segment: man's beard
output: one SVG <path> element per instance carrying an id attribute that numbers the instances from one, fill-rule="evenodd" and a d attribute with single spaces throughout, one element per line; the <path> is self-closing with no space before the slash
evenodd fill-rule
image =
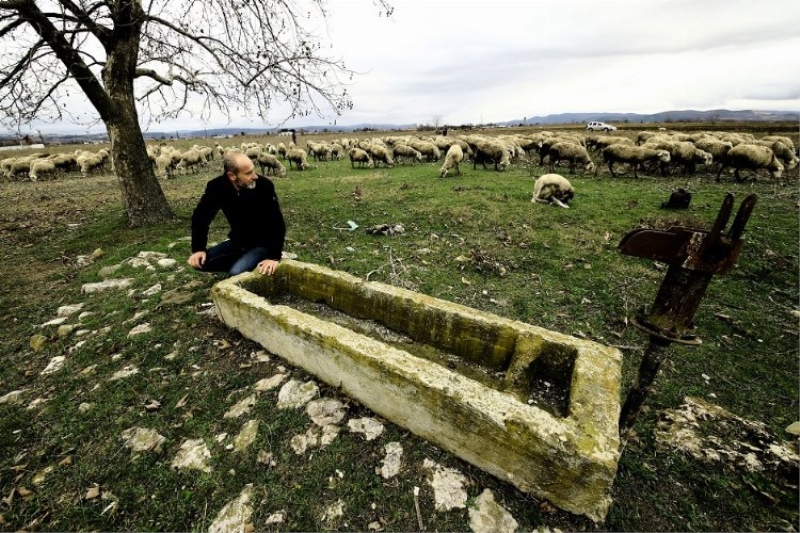
<path id="1" fill-rule="evenodd" d="M 237 185 L 241 188 L 249 189 L 251 190 L 255 188 L 256 186 L 256 180 L 254 180 L 249 183 L 245 185 L 239 180 L 237 180 Z"/>

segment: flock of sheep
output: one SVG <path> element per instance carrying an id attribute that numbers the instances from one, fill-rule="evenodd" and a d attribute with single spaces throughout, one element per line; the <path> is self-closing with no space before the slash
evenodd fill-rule
<path id="1" fill-rule="evenodd" d="M 240 145 L 223 147 L 218 142 L 213 146 L 196 145 L 183 151 L 164 143 L 148 146 L 148 155 L 158 176 L 171 179 L 178 173 L 196 172 L 207 167 L 214 159 L 221 159 L 226 150 L 238 150 L 249 156 L 265 175 L 286 176 L 287 168 L 300 171 L 309 169 L 309 158 L 319 163 L 349 157 L 352 167 L 392 167 L 398 164 L 442 163 L 438 168 L 438 176 L 460 175 L 460 163 L 471 160 L 474 170 L 479 163 L 486 169 L 488 163 L 501 172 L 516 163 L 540 165 L 553 174 L 557 167 L 567 168 L 571 174 L 579 170 L 598 176 L 601 161 L 615 177 L 621 163 L 637 178 L 639 171 L 665 175 L 675 172 L 694 174 L 700 168 L 715 174 L 718 182 L 725 169 L 732 169 L 738 182 L 741 170 L 756 172 L 764 169 L 774 178 L 781 178 L 782 172 L 798 166 L 797 148 L 790 138 L 779 136 L 767 136 L 757 140 L 752 134 L 706 131 L 691 134 L 661 131 L 642 131 L 635 140 L 619 135 L 541 131 L 536 133 L 490 136 L 478 134 L 447 136 L 388 136 L 365 139 L 340 138 L 325 142 L 309 140 L 304 149 L 291 143 L 244 143 Z M 40 154 L 0 160 L 0 173 L 7 179 L 52 179 L 60 172 L 80 171 L 83 175 L 108 169 L 110 162 L 108 151 L 102 148 L 96 152 L 77 150 L 73 153 L 48 155 Z"/>

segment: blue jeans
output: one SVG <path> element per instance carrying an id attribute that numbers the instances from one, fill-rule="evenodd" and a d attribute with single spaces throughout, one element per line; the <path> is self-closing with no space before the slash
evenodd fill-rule
<path id="1" fill-rule="evenodd" d="M 241 273 L 251 271 L 263 260 L 268 258 L 268 249 L 263 247 L 258 247 L 246 249 L 236 245 L 229 240 L 227 240 L 207 250 L 205 263 L 203 264 L 202 271 L 211 272 L 226 272 L 231 276 L 237 275 Z"/>

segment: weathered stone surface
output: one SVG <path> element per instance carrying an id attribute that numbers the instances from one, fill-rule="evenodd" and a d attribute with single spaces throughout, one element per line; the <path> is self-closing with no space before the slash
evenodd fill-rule
<path id="1" fill-rule="evenodd" d="M 319 390 L 317 384 L 311 381 L 304 383 L 292 379 L 284 385 L 279 392 L 277 406 L 279 409 L 300 408 L 319 395 Z"/>
<path id="2" fill-rule="evenodd" d="M 122 432 L 120 438 L 124 441 L 124 445 L 129 448 L 134 452 L 143 452 L 147 451 L 160 452 L 162 448 L 162 444 L 166 439 L 155 430 L 150 428 L 132 427 Z"/>
<path id="3" fill-rule="evenodd" d="M 369 441 L 373 440 L 382 434 L 384 430 L 384 425 L 372 418 L 365 417 L 358 419 L 353 419 L 348 421 L 348 426 L 351 432 L 363 434 L 366 440 Z"/>
<path id="4" fill-rule="evenodd" d="M 431 471 L 431 476 L 429 482 L 434 490 L 435 509 L 438 511 L 447 511 L 456 508 L 465 508 L 468 496 L 464 487 L 468 482 L 467 478 L 457 470 L 450 468 L 446 468 L 426 458 L 422 466 Z"/>
<path id="5" fill-rule="evenodd" d="M 288 378 L 288 374 L 277 374 L 269 378 L 264 378 L 258 381 L 255 385 L 255 390 L 261 392 L 266 391 L 275 388 Z"/>
<path id="6" fill-rule="evenodd" d="M 402 460 L 403 449 L 401 444 L 398 442 L 389 442 L 384 447 L 386 455 L 382 461 L 382 465 L 380 469 L 381 476 L 385 479 L 389 479 L 397 475 L 400 471 Z"/>
<path id="7" fill-rule="evenodd" d="M 238 402 L 226 412 L 223 416 L 223 418 L 237 418 L 247 413 L 255 406 L 256 402 L 256 395 L 251 395 Z"/>
<path id="8" fill-rule="evenodd" d="M 22 390 L 17 390 L 7 393 L 0 398 L 0 404 L 18 405 L 22 403 L 22 399 L 23 395 L 27 392 L 27 389 L 20 389 Z"/>
<path id="9" fill-rule="evenodd" d="M 246 485 L 237 498 L 227 503 L 219 512 L 209 527 L 209 533 L 221 533 L 244 532 L 245 527 L 253 513 L 253 508 L 249 503 L 252 498 L 254 490 L 252 484 Z"/>
<path id="10" fill-rule="evenodd" d="M 81 303 L 77 304 L 60 306 L 57 311 L 57 316 L 62 317 L 67 317 L 82 309 L 85 303 Z"/>
<path id="11" fill-rule="evenodd" d="M 108 279 L 101 282 L 83 284 L 81 290 L 84 293 L 90 293 L 113 289 L 120 289 L 129 287 L 134 280 L 131 278 L 125 278 L 121 279 Z"/>
<path id="12" fill-rule="evenodd" d="M 244 424 L 240 432 L 234 439 L 233 448 L 235 452 L 244 452 L 250 447 L 257 437 L 259 425 L 259 420 L 250 420 Z"/>
<path id="13" fill-rule="evenodd" d="M 514 533 L 518 527 L 518 523 L 509 512 L 495 501 L 493 493 L 489 489 L 485 489 L 481 495 L 475 501 L 475 507 L 469 509 L 470 525 L 470 529 L 475 533 Z"/>
<path id="14" fill-rule="evenodd" d="M 49 362 L 47 366 L 41 373 L 41 375 L 48 375 L 54 373 L 58 371 L 62 368 L 66 358 L 63 356 L 54 356 Z"/>
<path id="15" fill-rule="evenodd" d="M 36 352 L 40 352 L 44 347 L 47 341 L 47 337 L 40 334 L 38 334 L 31 337 L 29 342 L 32 349 Z"/>
<path id="16" fill-rule="evenodd" d="M 331 424 L 338 424 L 346 416 L 347 410 L 343 403 L 339 400 L 328 398 L 322 398 L 308 403 L 306 407 L 306 412 L 313 422 L 317 425 L 321 427 Z"/>
<path id="17" fill-rule="evenodd" d="M 611 503 L 610 492 L 620 455 L 618 431 L 621 355 L 618 350 L 395 287 L 362 280 L 351 275 L 287 259 L 273 277 L 247 273 L 217 283 L 211 293 L 222 320 L 273 353 L 302 368 L 368 406 L 375 413 L 435 443 L 484 470 L 566 510 L 602 521 Z M 265 297 L 281 289 L 310 302 L 322 301 L 354 318 L 369 318 L 415 340 L 464 358 L 466 363 L 480 366 L 491 379 L 481 382 L 433 361 L 422 358 L 355 331 L 284 305 L 271 305 Z M 551 374 L 563 374 L 556 386 L 564 390 L 564 407 L 545 409 L 522 401 L 519 375 L 538 366 Z M 490 376 L 508 370 L 509 374 L 496 380 Z"/>
<path id="18" fill-rule="evenodd" d="M 178 452 L 171 465 L 176 468 L 183 468 L 194 469 L 206 472 L 211 472 L 211 467 L 206 463 L 211 457 L 209 450 L 202 439 L 197 439 L 193 440 L 188 440 L 182 443 Z"/>

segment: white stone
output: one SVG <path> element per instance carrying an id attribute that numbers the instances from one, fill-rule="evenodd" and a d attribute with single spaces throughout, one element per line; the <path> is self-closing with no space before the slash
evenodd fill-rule
<path id="1" fill-rule="evenodd" d="M 327 425 L 322 428 L 322 434 L 320 438 L 320 447 L 324 447 L 330 444 L 338 435 L 341 429 L 340 426 L 335 425 Z"/>
<path id="2" fill-rule="evenodd" d="M 457 470 L 450 468 L 446 468 L 428 459 L 424 460 L 423 467 L 432 471 L 432 475 L 429 484 L 434 488 L 435 509 L 438 511 L 445 511 L 456 508 L 465 508 L 468 496 L 463 486 L 468 482 L 466 477 Z"/>
<path id="3" fill-rule="evenodd" d="M 147 297 L 152 296 L 161 292 L 162 290 L 162 285 L 159 283 L 150 287 L 142 292 L 142 296 Z"/>
<path id="4" fill-rule="evenodd" d="M 329 523 L 343 516 L 345 507 L 343 500 L 338 500 L 338 501 L 327 506 L 322 517 L 322 521 Z"/>
<path id="5" fill-rule="evenodd" d="M 233 446 L 234 452 L 241 452 L 245 451 L 250 447 L 257 437 L 259 424 L 259 420 L 250 420 L 244 424 L 239 434 L 234 439 Z"/>
<path id="6" fill-rule="evenodd" d="M 131 278 L 124 278 L 122 279 L 110 279 L 100 282 L 83 284 L 81 290 L 84 293 L 92 293 L 112 289 L 128 288 L 134 280 Z"/>
<path id="7" fill-rule="evenodd" d="M 167 258 L 169 256 L 165 253 L 158 252 L 152 251 L 141 251 L 137 254 L 136 258 L 151 260 L 151 259 L 155 260 Z"/>
<path id="8" fill-rule="evenodd" d="M 111 265 L 103 267 L 99 270 L 98 275 L 101 277 L 106 278 L 114 274 L 118 270 L 122 267 L 122 264 L 114 264 L 116 265 Z"/>
<path id="9" fill-rule="evenodd" d="M 96 314 L 94 312 L 86 311 L 83 312 L 78 315 L 78 319 L 79 321 L 83 321 L 84 319 Z"/>
<path id="10" fill-rule="evenodd" d="M 211 468 L 207 463 L 211 456 L 209 451 L 202 439 L 196 439 L 194 440 L 187 440 L 182 443 L 178 452 L 172 463 L 172 467 L 179 468 L 195 469 L 205 472 L 211 472 Z"/>
<path id="11" fill-rule="evenodd" d="M 395 476 L 399 473 L 402 461 L 403 448 L 399 442 L 389 442 L 384 447 L 386 455 L 382 461 L 382 466 L 380 470 L 381 476 L 385 479 L 389 479 Z"/>
<path id="12" fill-rule="evenodd" d="M 44 327 L 54 325 L 60 325 L 67 321 L 69 317 L 60 317 L 51 320 L 40 325 L 39 327 Z"/>
<path id="13" fill-rule="evenodd" d="M 284 380 L 288 378 L 288 374 L 277 374 L 269 378 L 264 378 L 258 381 L 255 385 L 255 390 L 259 392 L 263 392 L 274 388 L 281 384 Z"/>
<path id="14" fill-rule="evenodd" d="M 26 410 L 33 410 L 40 407 L 45 404 L 48 400 L 49 399 L 43 398 L 35 398 L 26 408 Z"/>
<path id="15" fill-rule="evenodd" d="M 509 512 L 495 501 L 493 493 L 489 489 L 485 489 L 481 495 L 475 501 L 475 507 L 469 508 L 470 528 L 474 533 L 514 533 L 518 527 L 518 523 Z"/>
<path id="16" fill-rule="evenodd" d="M 131 365 L 127 365 L 122 370 L 118 371 L 111 376 L 110 380 L 113 381 L 126 378 L 139 373 L 139 369 L 135 366 Z"/>
<path id="17" fill-rule="evenodd" d="M 302 407 L 307 403 L 319 395 L 319 390 L 317 384 L 312 381 L 301 383 L 294 379 L 292 379 L 284 385 L 279 392 L 277 405 L 278 409 L 298 408 Z"/>
<path id="18" fill-rule="evenodd" d="M 160 452 L 164 441 L 166 440 L 164 436 L 160 435 L 156 430 L 138 427 L 132 427 L 122 432 L 120 438 L 124 441 L 124 446 L 128 447 L 134 452 L 140 452 L 149 451 Z"/>
<path id="19" fill-rule="evenodd" d="M 175 259 L 169 258 L 165 258 L 157 260 L 157 265 L 162 268 L 172 268 L 176 266 L 177 262 Z"/>
<path id="20" fill-rule="evenodd" d="M 335 399 L 325 398 L 311 401 L 306 407 L 306 412 L 313 422 L 318 426 L 323 427 L 327 425 L 340 423 L 347 413 L 347 409 L 341 401 Z"/>
<path id="21" fill-rule="evenodd" d="M 283 523 L 285 518 L 285 513 L 282 511 L 271 514 L 267 519 L 266 519 L 265 525 L 279 524 Z"/>
<path id="22" fill-rule="evenodd" d="M 231 418 L 237 418 L 247 413 L 255 406 L 256 402 L 256 395 L 252 395 L 247 397 L 240 401 L 228 410 L 223 416 L 224 419 Z"/>
<path id="23" fill-rule="evenodd" d="M 134 327 L 134 328 L 130 330 L 127 336 L 130 338 L 134 336 L 151 332 L 152 328 L 149 323 L 144 323 Z"/>
<path id="24" fill-rule="evenodd" d="M 80 413 L 84 413 L 89 411 L 95 406 L 93 405 L 95 404 L 91 403 L 84 402 L 80 404 L 79 403 L 78 410 Z"/>
<path id="25" fill-rule="evenodd" d="M 224 533 L 243 532 L 245 527 L 253 513 L 253 508 L 249 503 L 253 495 L 253 484 L 246 485 L 237 498 L 227 503 L 219 512 L 214 520 L 210 525 L 208 531 L 210 533 Z"/>
<path id="26" fill-rule="evenodd" d="M 352 419 L 348 421 L 348 426 L 351 432 L 364 434 L 366 440 L 369 441 L 373 440 L 382 434 L 384 430 L 384 426 L 378 421 L 372 418 L 366 417 L 358 419 Z"/>
<path id="27" fill-rule="evenodd" d="M 85 303 L 81 303 L 77 304 L 60 306 L 57 311 L 57 316 L 62 317 L 67 317 L 82 309 Z"/>
<path id="28" fill-rule="evenodd" d="M 54 373 L 58 371 L 62 368 L 65 361 L 65 356 L 54 356 L 49 362 L 47 366 L 40 374 L 43 375 L 48 375 Z"/>
<path id="29" fill-rule="evenodd" d="M 307 430 L 305 434 L 299 435 L 295 435 L 290 441 L 290 445 L 297 455 L 303 455 L 308 449 L 316 447 L 319 445 L 319 439 L 318 430 L 314 427 L 312 427 Z"/>

